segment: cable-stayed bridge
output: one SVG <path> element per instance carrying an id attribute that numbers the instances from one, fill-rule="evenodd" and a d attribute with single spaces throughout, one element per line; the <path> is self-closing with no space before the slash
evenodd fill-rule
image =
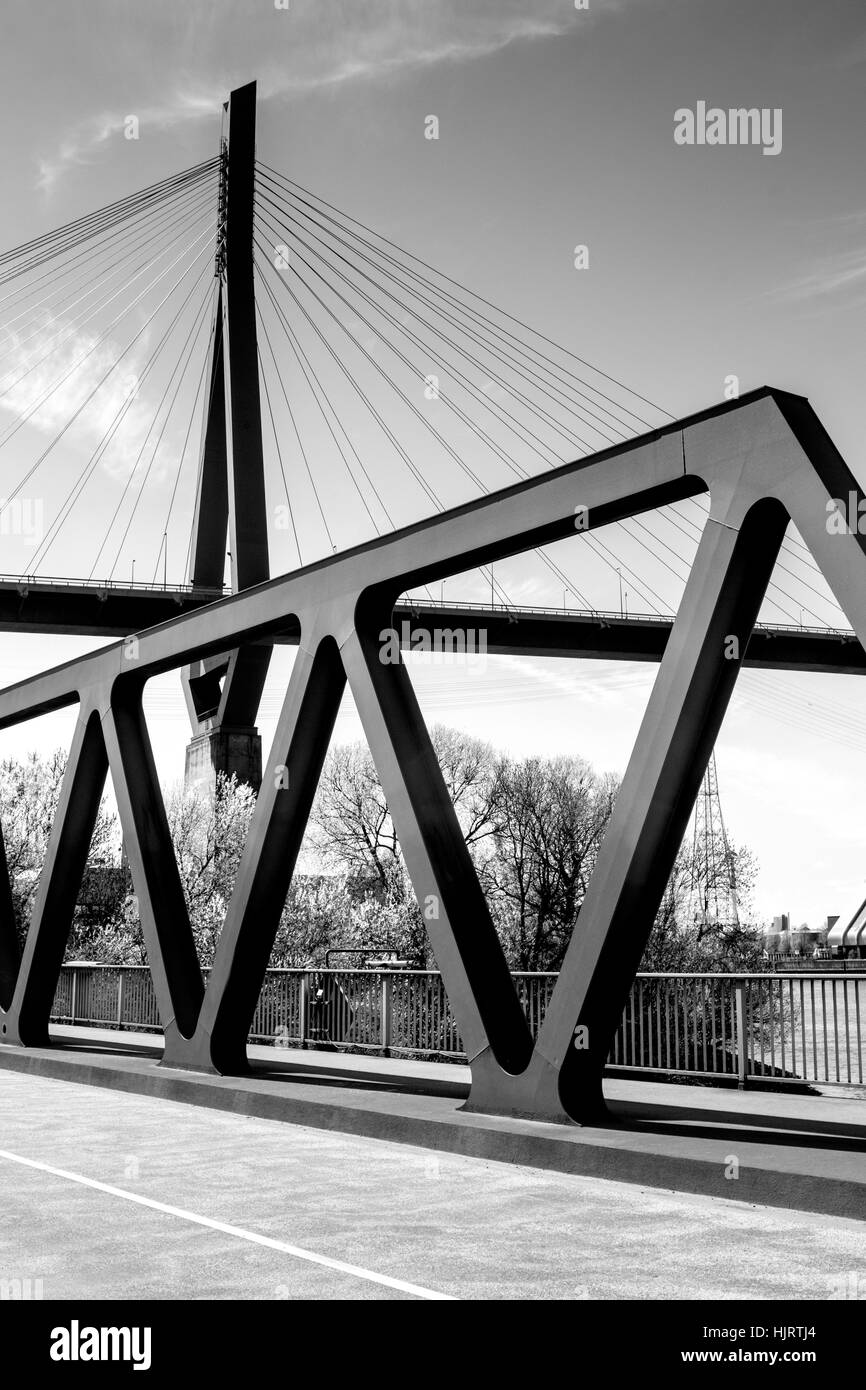
<path id="1" fill-rule="evenodd" d="M 0 464 L 8 481 L 0 514 L 8 579 L 0 580 L 0 626 L 121 637 L 120 642 L 0 692 L 0 729 L 66 706 L 79 708 L 73 744 L 26 948 L 19 961 L 6 883 L 0 909 L 0 1019 L 7 1040 L 42 1042 L 104 781 L 111 772 L 165 1035 L 168 1065 L 237 1071 L 340 701 L 348 684 L 368 739 L 472 1067 L 473 1107 L 578 1119 L 598 1111 L 603 1062 L 741 666 L 863 672 L 866 619 L 863 542 L 857 530 L 827 527 L 835 499 L 860 498 L 859 487 L 806 400 L 769 386 L 679 420 L 255 157 L 255 85 L 233 92 L 215 158 L 0 256 L 6 375 L 0 379 Z M 383 631 L 412 646 L 412 629 L 485 630 L 489 652 L 660 661 L 660 669 L 580 920 L 534 1047 L 403 662 L 382 659 Z M 180 669 L 193 731 L 188 767 L 233 770 L 261 785 L 251 831 L 206 992 L 194 947 L 141 704 L 147 680 Z M 265 777 L 255 723 L 274 645 L 299 644 Z"/>
<path id="2" fill-rule="evenodd" d="M 0 576 L 0 628 L 120 636 L 154 625 L 275 572 L 284 572 L 516 480 L 654 430 L 667 412 L 255 157 L 253 88 L 245 107 L 236 97 L 215 157 L 8 252 L 1 259 L 0 462 L 6 482 L 0 509 L 0 540 L 18 572 Z M 574 546 L 539 548 L 527 564 L 487 568 L 449 583 L 450 603 L 428 588 L 406 596 L 405 610 L 419 627 L 485 624 L 489 651 L 659 660 L 706 518 L 702 499 L 694 497 L 578 535 Z M 784 669 L 862 671 L 865 655 L 798 535 L 787 535 L 745 664 Z M 207 445 L 207 421 L 225 416 L 226 389 L 248 415 L 240 485 L 221 491 L 230 460 Z M 229 285 L 236 288 L 234 345 L 227 353 L 223 324 Z"/>

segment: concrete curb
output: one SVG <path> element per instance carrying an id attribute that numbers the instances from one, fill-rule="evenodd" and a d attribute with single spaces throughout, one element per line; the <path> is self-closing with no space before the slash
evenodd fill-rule
<path id="1" fill-rule="evenodd" d="M 494 1161 L 760 1205 L 866 1220 L 866 1166 L 862 1141 L 822 1139 L 810 1145 L 809 1136 L 743 1127 L 742 1138 L 714 1132 L 711 1124 L 698 1134 L 694 1124 L 666 1129 L 630 1119 L 627 1105 L 615 1103 L 620 1122 L 605 1128 L 586 1129 L 464 1113 L 453 1099 L 273 1077 L 259 1070 L 241 1078 L 202 1075 L 160 1068 L 150 1057 L 53 1049 L 22 1049 L 0 1046 L 0 1067 L 27 1074 L 97 1086 L 286 1123 L 318 1128 Z M 733 1152 L 740 1165 L 736 1183 L 724 1176 Z"/>

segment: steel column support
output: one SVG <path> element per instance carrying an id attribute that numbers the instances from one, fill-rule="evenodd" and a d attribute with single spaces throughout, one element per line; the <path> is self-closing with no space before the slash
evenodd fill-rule
<path id="1" fill-rule="evenodd" d="M 349 682 L 397 833 L 446 991 L 472 1065 L 491 1049 L 497 1065 L 507 1071 L 520 1071 L 528 1062 L 532 1045 L 530 1033 L 433 747 L 404 664 L 382 664 L 378 633 L 390 626 L 390 608 L 384 606 L 365 615 L 362 630 L 354 629 L 341 647 Z"/>
<path id="2" fill-rule="evenodd" d="M 211 337 L 211 348 L 205 387 L 203 432 L 193 521 L 189 579 L 193 585 L 221 588 L 225 579 L 226 542 L 229 516 L 225 373 L 223 342 L 223 294 L 221 282 L 217 282 Z"/>
<path id="3" fill-rule="evenodd" d="M 46 1046 L 49 1040 L 48 1029 L 49 1019 L 105 782 L 107 761 L 98 712 L 88 702 L 82 706 L 75 728 L 29 926 L 8 1011 L 0 1010 L 0 1035 L 4 1041 L 30 1046 Z"/>
<path id="4" fill-rule="evenodd" d="M 862 646 L 866 648 L 866 585 L 862 579 L 866 556 L 866 501 L 858 485 L 820 420 L 804 399 L 786 396 L 779 402 L 782 412 L 794 432 L 798 466 L 788 471 L 782 484 L 777 481 L 773 491 L 782 500 L 821 572 L 852 625 Z"/>
<path id="5" fill-rule="evenodd" d="M 604 1066 L 729 700 L 789 520 L 782 504 L 770 499 L 753 505 L 740 528 L 710 519 L 705 528 L 666 652 L 663 658 L 572 937 L 526 1074 L 522 1078 L 500 1077 L 489 1068 L 474 1077 L 468 1107 L 501 1112 L 503 1106 L 540 1116 L 591 1121 L 604 1112 L 601 1083 Z"/>
<path id="6" fill-rule="evenodd" d="M 219 941 L 194 1037 L 188 1042 L 175 1036 L 163 1056 L 165 1065 L 192 1066 L 206 1071 L 237 1072 L 245 1070 L 247 1038 L 345 686 L 345 675 L 334 638 L 314 632 L 307 644 L 302 637 L 236 881 Z"/>
<path id="7" fill-rule="evenodd" d="M 226 527 L 231 561 L 231 587 L 234 592 L 259 584 L 269 578 L 268 529 L 264 471 L 253 258 L 256 104 L 256 83 L 233 90 L 228 105 L 225 182 L 225 251 L 217 304 L 220 319 L 215 328 L 210 367 L 210 395 L 204 435 L 200 483 L 196 506 L 193 574 L 208 572 L 208 583 L 222 582 L 225 559 Z M 218 739 L 222 728 L 253 731 L 273 649 L 267 645 L 242 646 L 227 654 L 221 690 L 216 676 L 196 665 L 185 673 L 184 688 L 194 730 Z"/>
<path id="8" fill-rule="evenodd" d="M 235 593 L 269 579 L 268 536 L 261 415 L 253 256 L 256 107 L 256 82 L 232 91 L 228 109 L 228 183 L 225 236 L 226 242 L 224 281 L 222 285 L 226 422 L 226 448 L 229 506 L 228 515 L 232 589 Z M 241 647 L 231 654 L 216 725 L 254 726 L 271 656 L 269 646 Z"/>
<path id="9" fill-rule="evenodd" d="M 20 954 L 17 937 L 13 899 L 4 840 L 0 828 L 0 1010 L 8 1010 L 12 1000 L 20 963 Z"/>
<path id="10" fill-rule="evenodd" d="M 269 576 L 266 509 L 254 285 L 253 246 L 256 110 L 256 85 L 255 81 L 231 93 L 228 115 L 228 194 L 226 216 L 226 251 L 223 296 L 224 311 L 227 456 L 230 500 L 229 525 L 233 591 L 238 591 L 266 580 Z"/>
<path id="11" fill-rule="evenodd" d="M 205 991 L 141 702 L 142 682 L 116 681 L 110 706 L 103 719 L 105 745 L 149 963 L 167 1049 L 177 1034 L 192 1036 Z"/>

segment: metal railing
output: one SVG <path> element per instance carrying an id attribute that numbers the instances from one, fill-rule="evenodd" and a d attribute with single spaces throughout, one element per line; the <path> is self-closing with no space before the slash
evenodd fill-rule
<path id="1" fill-rule="evenodd" d="M 402 597 L 394 606 L 394 612 L 414 614 L 421 610 L 433 609 L 530 616 L 538 615 L 580 618 L 607 625 L 637 622 L 641 623 L 673 625 L 675 614 L 579 608 L 560 606 L 544 606 L 494 602 L 483 599 L 475 601 Z M 756 631 L 814 636 L 829 636 L 856 640 L 856 635 L 851 627 L 837 628 L 822 625 L 812 626 L 799 623 L 755 622 Z"/>
<path id="2" fill-rule="evenodd" d="M 781 1084 L 818 1083 L 853 1086 L 866 1085 L 866 975 L 811 971 L 807 973 L 699 974 L 639 974 L 634 981 L 607 1063 L 609 1071 L 726 1079 L 741 1086 L 764 1079 Z M 459 1061 L 466 1055 L 438 972 L 424 971 L 276 969 L 267 971 L 250 1034 L 250 1042 L 281 1047 L 359 1051 Z M 51 1017 L 57 1023 L 156 1032 L 161 1031 L 150 974 L 146 967 L 73 963 L 63 966 Z M 557 978 L 555 974 L 513 972 L 513 979 L 532 1033 L 536 1038 Z"/>
<path id="3" fill-rule="evenodd" d="M 401 598 L 395 605 L 395 613 L 412 615 L 419 610 L 435 609 L 509 615 L 541 615 L 580 618 L 604 625 L 636 622 L 673 626 L 674 614 L 647 613 L 551 606 L 536 606 L 484 601 L 417 599 Z M 101 579 L 49 576 L 30 573 L 18 575 L 0 574 L 0 586 L 13 586 L 23 589 L 44 587 L 92 590 L 96 592 L 138 592 L 174 594 L 204 598 L 214 601 L 232 593 L 229 585 L 218 586 L 168 581 Z M 756 622 L 755 627 L 758 631 L 841 638 L 857 640 L 853 629 L 790 623 Z"/>
<path id="4" fill-rule="evenodd" d="M 827 958 L 795 957 L 790 954 L 772 953 L 765 961 L 766 968 L 771 971 L 789 974 L 811 973 L 815 972 L 827 974 L 846 973 L 866 973 L 866 958 Z"/>
<path id="5" fill-rule="evenodd" d="M 14 586 L 28 589 L 41 587 L 84 589 L 96 591 L 115 592 L 121 591 L 178 594 L 215 600 L 228 595 L 231 591 L 228 585 L 206 585 L 174 581 L 98 579 L 50 576 L 29 573 L 20 575 L 0 574 L 0 586 Z"/>

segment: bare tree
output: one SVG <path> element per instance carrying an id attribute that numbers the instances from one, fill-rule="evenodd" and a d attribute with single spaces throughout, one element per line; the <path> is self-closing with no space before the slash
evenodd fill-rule
<path id="1" fill-rule="evenodd" d="M 33 750 L 21 760 L 7 758 L 0 763 L 0 819 L 19 938 L 22 943 L 25 937 L 56 811 L 67 758 L 65 751 L 58 749 L 45 757 Z M 103 804 L 98 814 L 91 843 L 88 866 L 117 855 L 119 840 L 116 817 Z M 106 899 L 105 911 L 108 916 L 120 905 Z"/>
<path id="2" fill-rule="evenodd" d="M 598 776 L 584 760 L 572 758 L 515 760 L 497 757 L 489 745 L 460 732 L 435 725 L 430 734 L 442 773 L 511 964 L 522 969 L 558 968 L 575 922 L 616 793 L 615 779 Z M 427 948 L 426 937 L 405 870 L 395 829 L 372 758 L 363 743 L 335 749 L 328 758 L 312 816 L 316 843 L 325 865 L 348 874 L 358 901 L 371 892 L 389 908 L 391 928 L 400 920 L 402 939 L 419 950 Z"/>
<path id="3" fill-rule="evenodd" d="M 372 758 L 365 744 L 359 742 L 335 747 L 327 756 L 311 816 L 314 844 L 327 868 L 347 871 L 364 884 L 374 883 L 383 892 L 387 887 L 389 873 L 397 863 L 399 852 L 397 837 Z"/>
<path id="4" fill-rule="evenodd" d="M 347 870 L 365 887 L 376 886 L 383 895 L 389 893 L 394 876 L 402 873 L 402 862 L 397 835 L 371 754 L 364 743 L 335 747 L 327 757 L 311 817 L 314 844 L 328 868 Z M 490 746 L 461 732 L 436 725 L 430 732 L 445 783 L 468 844 L 475 845 L 492 833 L 491 802 L 494 792 L 494 754 Z"/>
<path id="5" fill-rule="evenodd" d="M 492 853 L 484 860 L 483 871 L 507 955 L 513 967 L 521 970 L 558 969 L 572 934 L 613 805 L 618 783 L 613 777 L 597 775 L 585 760 L 573 757 L 554 758 L 502 759 L 496 770 L 491 806 L 495 827 L 492 838 Z"/>
<path id="6" fill-rule="evenodd" d="M 202 965 L 211 965 L 243 852 L 255 803 L 255 794 L 248 785 L 219 774 L 214 794 L 207 796 L 196 790 L 176 787 L 166 797 L 166 812 L 197 950 Z"/>
<path id="7" fill-rule="evenodd" d="M 573 757 L 517 759 L 497 756 L 488 744 L 452 729 L 434 725 L 430 737 L 510 966 L 528 970 L 559 968 L 579 915 L 617 792 L 616 778 L 598 775 L 585 760 Z M 335 748 L 327 758 L 311 818 L 310 841 L 320 859 L 317 870 L 295 874 L 281 918 L 271 963 L 302 966 L 321 960 L 330 946 L 386 947 L 433 965 L 428 939 L 376 769 L 364 743 Z M 212 962 L 247 838 L 256 797 L 248 786 L 220 777 L 212 797 L 175 787 L 166 798 L 168 820 L 199 957 L 204 966 Z M 0 762 L 0 810 L 19 935 L 23 940 L 57 805 L 67 755 L 61 752 Z M 689 920 L 698 864 L 691 845 L 684 843 L 671 874 L 642 963 L 644 969 L 664 971 L 742 969 L 756 965 L 760 950 L 754 926 Z M 144 962 L 144 946 L 128 872 L 118 864 L 119 835 L 115 816 L 101 808 L 70 942 L 77 957 L 121 963 Z M 746 905 L 756 872 L 753 858 L 745 849 L 729 847 L 741 904 Z"/>

